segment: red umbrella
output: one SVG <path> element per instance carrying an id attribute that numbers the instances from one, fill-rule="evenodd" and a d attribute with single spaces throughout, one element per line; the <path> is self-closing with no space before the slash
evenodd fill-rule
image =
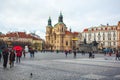
<path id="1" fill-rule="evenodd" d="M 24 49 L 20 46 L 15 46 L 14 45 L 13 50 L 21 50 Z"/>

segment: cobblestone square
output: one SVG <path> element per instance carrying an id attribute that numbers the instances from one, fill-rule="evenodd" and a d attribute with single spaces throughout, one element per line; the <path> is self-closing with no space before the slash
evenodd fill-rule
<path id="1" fill-rule="evenodd" d="M 113 58 L 109 60 L 105 60 L 103 54 L 96 54 L 96 57 L 93 59 L 89 59 L 87 54 L 84 56 L 80 55 L 82 54 L 77 54 L 77 58 L 75 59 L 73 58 L 73 54 L 69 54 L 67 58 L 65 57 L 64 53 L 41 53 L 39 52 L 35 54 L 35 58 L 30 58 L 29 54 L 27 54 L 26 58 L 23 58 L 23 56 L 20 64 L 16 63 L 15 62 L 15 66 L 13 68 L 9 68 L 9 63 L 7 69 L 3 69 L 2 64 L 1 62 L 0 65 L 0 80 L 119 80 L 120 78 L 120 61 L 116 61 L 114 56 L 110 57 Z M 31 72 L 34 75 L 30 76 Z"/>

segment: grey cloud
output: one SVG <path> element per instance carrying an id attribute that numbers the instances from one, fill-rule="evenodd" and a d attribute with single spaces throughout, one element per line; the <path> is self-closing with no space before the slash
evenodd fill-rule
<path id="1" fill-rule="evenodd" d="M 34 31 L 38 31 L 37 33 L 43 36 L 40 34 L 45 33 L 45 29 L 47 24 L 48 17 L 51 16 L 53 25 L 57 23 L 58 21 L 58 17 L 61 10 L 62 12 L 64 17 L 64 21 L 68 28 L 70 27 L 73 28 L 73 31 L 81 31 L 83 28 L 88 27 L 94 26 L 96 25 L 109 23 L 112 24 L 116 24 L 118 20 L 119 22 L 120 12 L 120 4 L 119 6 L 120 0 L 73 0 L 75 1 L 71 0 L 0 0 L 0 27 L 3 27 L 4 24 L 5 30 L 3 31 L 16 30 L 25 30 Z M 13 25 L 12 27 L 10 26 Z M 41 33 L 39 32 L 43 32 Z M 77 28 L 74 28 L 75 27 Z"/>

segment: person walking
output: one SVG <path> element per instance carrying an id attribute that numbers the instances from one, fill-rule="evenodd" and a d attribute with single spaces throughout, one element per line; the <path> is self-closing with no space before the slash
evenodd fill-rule
<path id="1" fill-rule="evenodd" d="M 14 66 L 15 56 L 14 50 L 11 50 L 10 53 L 9 60 L 10 68 Z"/>
<path id="2" fill-rule="evenodd" d="M 31 54 L 32 52 L 32 56 L 34 59 L 35 50 L 33 48 L 32 50 Z"/>
<path id="3" fill-rule="evenodd" d="M 74 58 L 76 58 L 76 50 L 73 51 L 74 55 Z"/>
<path id="4" fill-rule="evenodd" d="M 30 51 L 30 57 L 33 58 L 34 58 L 34 49 L 30 48 L 29 53 Z"/>
<path id="5" fill-rule="evenodd" d="M 0 61 L 1 63 L 2 53 L 2 49 L 0 49 Z"/>
<path id="6" fill-rule="evenodd" d="M 89 52 L 89 58 L 92 58 L 92 52 Z"/>
<path id="7" fill-rule="evenodd" d="M 24 56 L 25 59 L 26 55 L 25 50 L 24 49 L 22 52 Z"/>
<path id="8" fill-rule="evenodd" d="M 9 51 L 7 48 L 4 48 L 2 53 L 3 57 L 3 67 L 6 68 L 7 68 L 8 59 Z"/>
<path id="9" fill-rule="evenodd" d="M 120 60 L 119 56 L 120 58 L 120 54 L 118 50 L 116 50 L 116 60 Z"/>
<path id="10" fill-rule="evenodd" d="M 67 59 L 68 52 L 69 51 L 65 50 L 65 55 Z"/>
<path id="11" fill-rule="evenodd" d="M 22 55 L 22 51 L 20 50 L 16 50 L 16 63 L 20 63 L 21 59 L 20 61 Z"/>

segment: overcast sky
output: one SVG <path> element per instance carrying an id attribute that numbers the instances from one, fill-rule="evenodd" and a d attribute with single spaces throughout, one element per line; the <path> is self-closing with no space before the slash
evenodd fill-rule
<path id="1" fill-rule="evenodd" d="M 117 25 L 118 21 L 120 21 L 120 0 L 0 0 L 0 32 L 7 33 L 5 32 L 12 31 L 19 31 L 34 32 L 40 36 L 41 38 L 45 39 L 45 34 L 47 23 L 49 16 L 51 17 L 52 21 L 52 25 L 54 25 L 58 22 L 58 18 L 60 14 L 60 10 L 62 12 L 63 16 L 63 20 L 66 25 L 68 28 L 68 30 L 71 26 L 72 31 L 76 31 L 80 32 L 83 31 L 84 28 L 86 28 L 94 26 L 98 26 L 101 24 L 105 24 L 109 23 L 109 25 Z"/>

